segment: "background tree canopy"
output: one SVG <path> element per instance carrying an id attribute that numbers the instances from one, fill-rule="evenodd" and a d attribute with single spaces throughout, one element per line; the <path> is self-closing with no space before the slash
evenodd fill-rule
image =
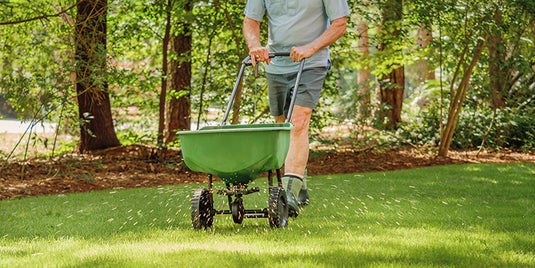
<path id="1" fill-rule="evenodd" d="M 241 32 L 245 0 L 218 1 L 168 0 L 58 0 L 48 1 L 9 0 L 0 2 L 0 116 L 25 120 L 54 122 L 58 124 L 58 134 L 69 133 L 78 137 L 81 151 L 135 143 L 148 143 L 162 146 L 178 146 L 174 134 L 178 129 L 195 129 L 204 124 L 215 124 L 221 119 L 242 60 L 248 54 Z M 320 104 L 313 117 L 313 138 L 318 141 L 349 145 L 355 147 L 377 144 L 406 143 L 437 147 L 443 156 L 451 148 L 508 148 L 533 151 L 535 147 L 535 2 L 530 0 L 454 1 L 348 0 L 351 11 L 348 33 L 330 48 L 333 66 L 325 83 Z M 269 122 L 266 82 L 262 75 L 255 80 L 250 69 L 242 83 L 243 94 L 239 95 L 233 123 Z M 340 139 L 326 141 L 322 134 L 324 127 L 347 126 L 350 131 Z M 262 22 L 263 38 L 267 38 L 267 24 Z"/>

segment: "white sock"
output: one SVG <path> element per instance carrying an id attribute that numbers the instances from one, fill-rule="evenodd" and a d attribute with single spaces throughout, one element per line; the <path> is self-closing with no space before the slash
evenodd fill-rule
<path id="1" fill-rule="evenodd" d="M 294 173 L 285 173 L 284 176 L 288 176 L 287 175 L 296 177 L 302 180 L 303 180 L 304 176 L 303 175 L 299 175 Z"/>

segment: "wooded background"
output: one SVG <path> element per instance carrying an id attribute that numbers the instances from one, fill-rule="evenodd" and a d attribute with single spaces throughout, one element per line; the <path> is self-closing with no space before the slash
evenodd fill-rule
<path id="1" fill-rule="evenodd" d="M 241 33 L 245 0 L 218 1 L 162 0 L 81 0 L 75 1 L 1 0 L 0 8 L 0 116 L 29 120 L 33 124 L 46 121 L 58 123 L 57 134 L 70 134 L 78 137 L 77 146 L 82 152 L 134 143 L 151 143 L 163 148 L 178 145 L 175 132 L 221 119 L 242 60 L 248 53 Z M 409 0 L 348 0 L 351 11 L 347 34 L 330 48 L 333 66 L 326 80 L 320 104 L 313 117 L 313 138 L 323 142 L 344 142 L 356 147 L 368 145 L 372 142 L 399 143 L 436 147 L 439 155 L 446 156 L 450 148 L 508 148 L 526 151 L 535 150 L 535 0 Z M 251 123 L 269 120 L 266 79 L 248 73 L 242 82 L 233 111 L 232 123 Z M 327 141 L 321 138 L 322 129 L 341 125 L 351 126 L 343 139 Z M 267 37 L 267 18 L 262 22 L 263 44 Z"/>

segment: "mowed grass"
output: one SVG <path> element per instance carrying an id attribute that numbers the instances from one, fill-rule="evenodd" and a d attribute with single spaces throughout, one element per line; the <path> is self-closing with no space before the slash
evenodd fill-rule
<path id="1" fill-rule="evenodd" d="M 245 219 L 242 225 L 236 225 L 229 216 L 216 216 L 213 228 L 197 232 L 190 227 L 190 198 L 195 188 L 204 188 L 204 184 L 179 185 L 158 188 L 117 190 L 0 201 L 0 267 L 181 267 L 236 267 L 247 266 L 268 267 L 352 267 L 356 266 L 381 267 L 449 266 L 454 267 L 535 267 L 535 164 L 469 164 L 423 168 L 391 172 L 314 176 L 310 181 L 312 203 L 303 210 L 298 218 L 290 221 L 289 227 L 284 229 L 271 229 L 267 219 Z M 260 178 L 254 182 L 262 191 L 243 198 L 246 208 L 263 207 L 267 206 L 266 179 Z M 226 207 L 226 197 L 214 195 L 217 209 Z M 222 183 L 216 183 L 216 188 L 222 187 Z"/>

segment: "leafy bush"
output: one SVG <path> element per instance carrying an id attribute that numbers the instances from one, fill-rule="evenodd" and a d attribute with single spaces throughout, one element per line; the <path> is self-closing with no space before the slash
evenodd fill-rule
<path id="1" fill-rule="evenodd" d="M 498 149 L 507 148 L 525 151 L 531 151 L 535 150 L 535 113 L 532 107 L 525 107 L 523 108 L 506 108 L 501 110 L 497 110 L 495 115 L 491 109 L 463 110 L 460 115 L 451 145 L 451 149 L 470 149 L 479 148 L 482 144 L 487 148 Z M 413 120 L 409 120 L 398 130 L 398 134 L 412 143 L 420 145 L 424 145 L 437 146 L 440 141 L 440 116 L 438 106 L 433 104 L 424 110 Z"/>
<path id="2" fill-rule="evenodd" d="M 525 109 L 505 109 L 506 112 L 504 128 L 505 132 L 503 135 L 505 139 L 506 146 L 519 149 L 523 151 L 535 151 L 535 110 L 532 108 L 527 108 Z"/>
<path id="3" fill-rule="evenodd" d="M 412 120 L 408 120 L 402 124 L 398 130 L 398 135 L 402 137 L 407 141 L 414 144 L 423 145 L 437 146 L 440 141 L 440 117 L 439 108 L 436 103 L 432 103 L 423 111 L 415 115 Z"/>
<path id="4" fill-rule="evenodd" d="M 130 129 L 124 129 L 126 130 L 121 130 L 117 131 L 117 136 L 120 141 L 122 145 L 143 144 L 148 144 L 153 143 L 156 138 L 157 133 L 152 133 L 149 131 L 138 131 Z"/>

